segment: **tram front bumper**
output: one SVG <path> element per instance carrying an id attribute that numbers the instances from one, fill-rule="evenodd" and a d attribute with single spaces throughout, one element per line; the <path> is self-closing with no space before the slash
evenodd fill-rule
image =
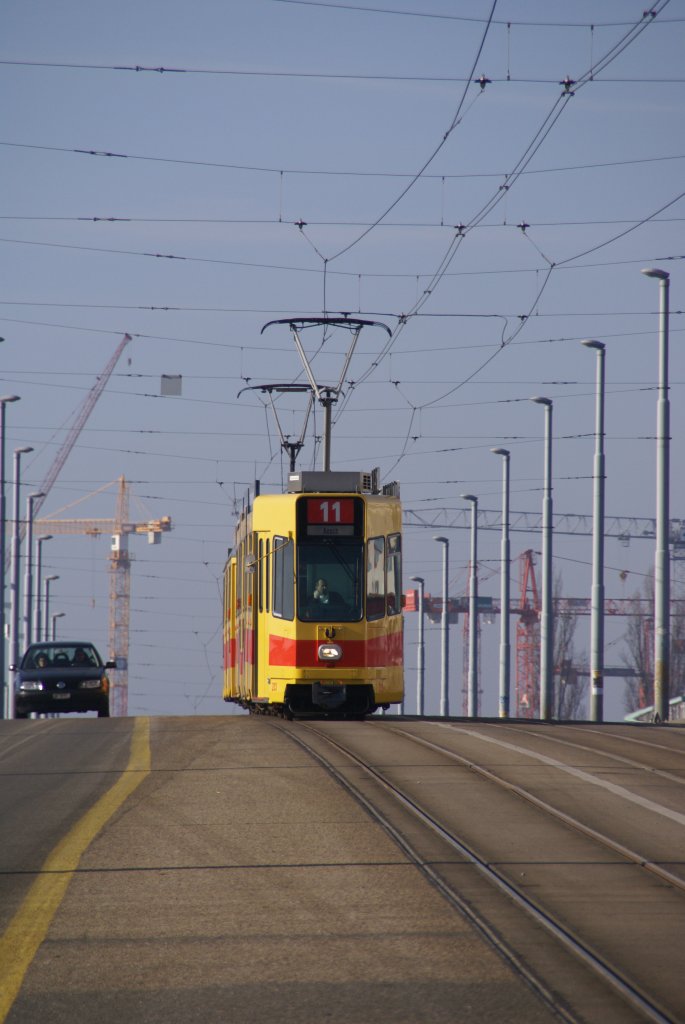
<path id="1" fill-rule="evenodd" d="M 311 698 L 313 706 L 329 711 L 338 710 L 347 702 L 347 686 L 344 684 L 328 684 L 314 681 L 311 685 Z"/>
<path id="2" fill-rule="evenodd" d="M 375 708 L 373 687 L 366 684 L 349 684 L 341 682 L 331 682 L 314 681 L 286 685 L 285 704 L 292 714 L 334 714 L 339 713 L 364 714 L 371 713 Z"/>

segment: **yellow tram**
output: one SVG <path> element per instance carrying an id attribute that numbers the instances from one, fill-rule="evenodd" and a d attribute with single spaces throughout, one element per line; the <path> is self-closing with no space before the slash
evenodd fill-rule
<path id="1" fill-rule="evenodd" d="M 287 494 L 260 495 L 242 512 L 224 574 L 224 698 L 252 711 L 297 716 L 316 714 L 359 717 L 403 700 L 402 538 L 399 487 L 395 483 L 379 487 L 377 473 L 312 471 L 290 473 Z"/>

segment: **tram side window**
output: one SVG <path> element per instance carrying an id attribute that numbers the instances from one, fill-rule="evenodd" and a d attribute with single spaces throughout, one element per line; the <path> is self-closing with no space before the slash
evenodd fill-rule
<path id="1" fill-rule="evenodd" d="M 401 534 L 389 534 L 387 541 L 388 548 L 387 559 L 387 615 L 398 615 L 401 611 L 402 577 Z"/>
<path id="2" fill-rule="evenodd" d="M 283 537 L 275 536 L 272 551 L 273 573 L 272 610 L 273 615 L 282 618 L 292 620 L 294 616 L 294 546 L 292 540 Z"/>
<path id="3" fill-rule="evenodd" d="M 385 614 L 385 537 L 377 537 L 368 539 L 367 547 L 366 596 L 366 611 L 368 620 L 382 618 Z"/>

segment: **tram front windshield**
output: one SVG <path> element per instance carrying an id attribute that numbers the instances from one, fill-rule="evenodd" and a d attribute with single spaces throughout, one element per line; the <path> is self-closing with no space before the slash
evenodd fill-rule
<path id="1" fill-rule="evenodd" d="M 358 539 L 323 538 L 315 541 L 301 541 L 298 546 L 297 588 L 298 600 L 298 618 L 310 621 L 359 621 L 362 616 L 363 543 Z"/>

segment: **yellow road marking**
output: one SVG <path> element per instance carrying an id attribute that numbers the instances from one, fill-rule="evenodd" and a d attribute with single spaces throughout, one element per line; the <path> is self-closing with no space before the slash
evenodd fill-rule
<path id="1" fill-rule="evenodd" d="M 149 718 L 137 718 L 134 725 L 129 761 L 121 777 L 73 827 L 51 852 L 0 941 L 0 1024 L 4 1022 L 20 989 L 27 971 L 45 937 L 83 854 L 107 822 L 150 772 Z"/>

